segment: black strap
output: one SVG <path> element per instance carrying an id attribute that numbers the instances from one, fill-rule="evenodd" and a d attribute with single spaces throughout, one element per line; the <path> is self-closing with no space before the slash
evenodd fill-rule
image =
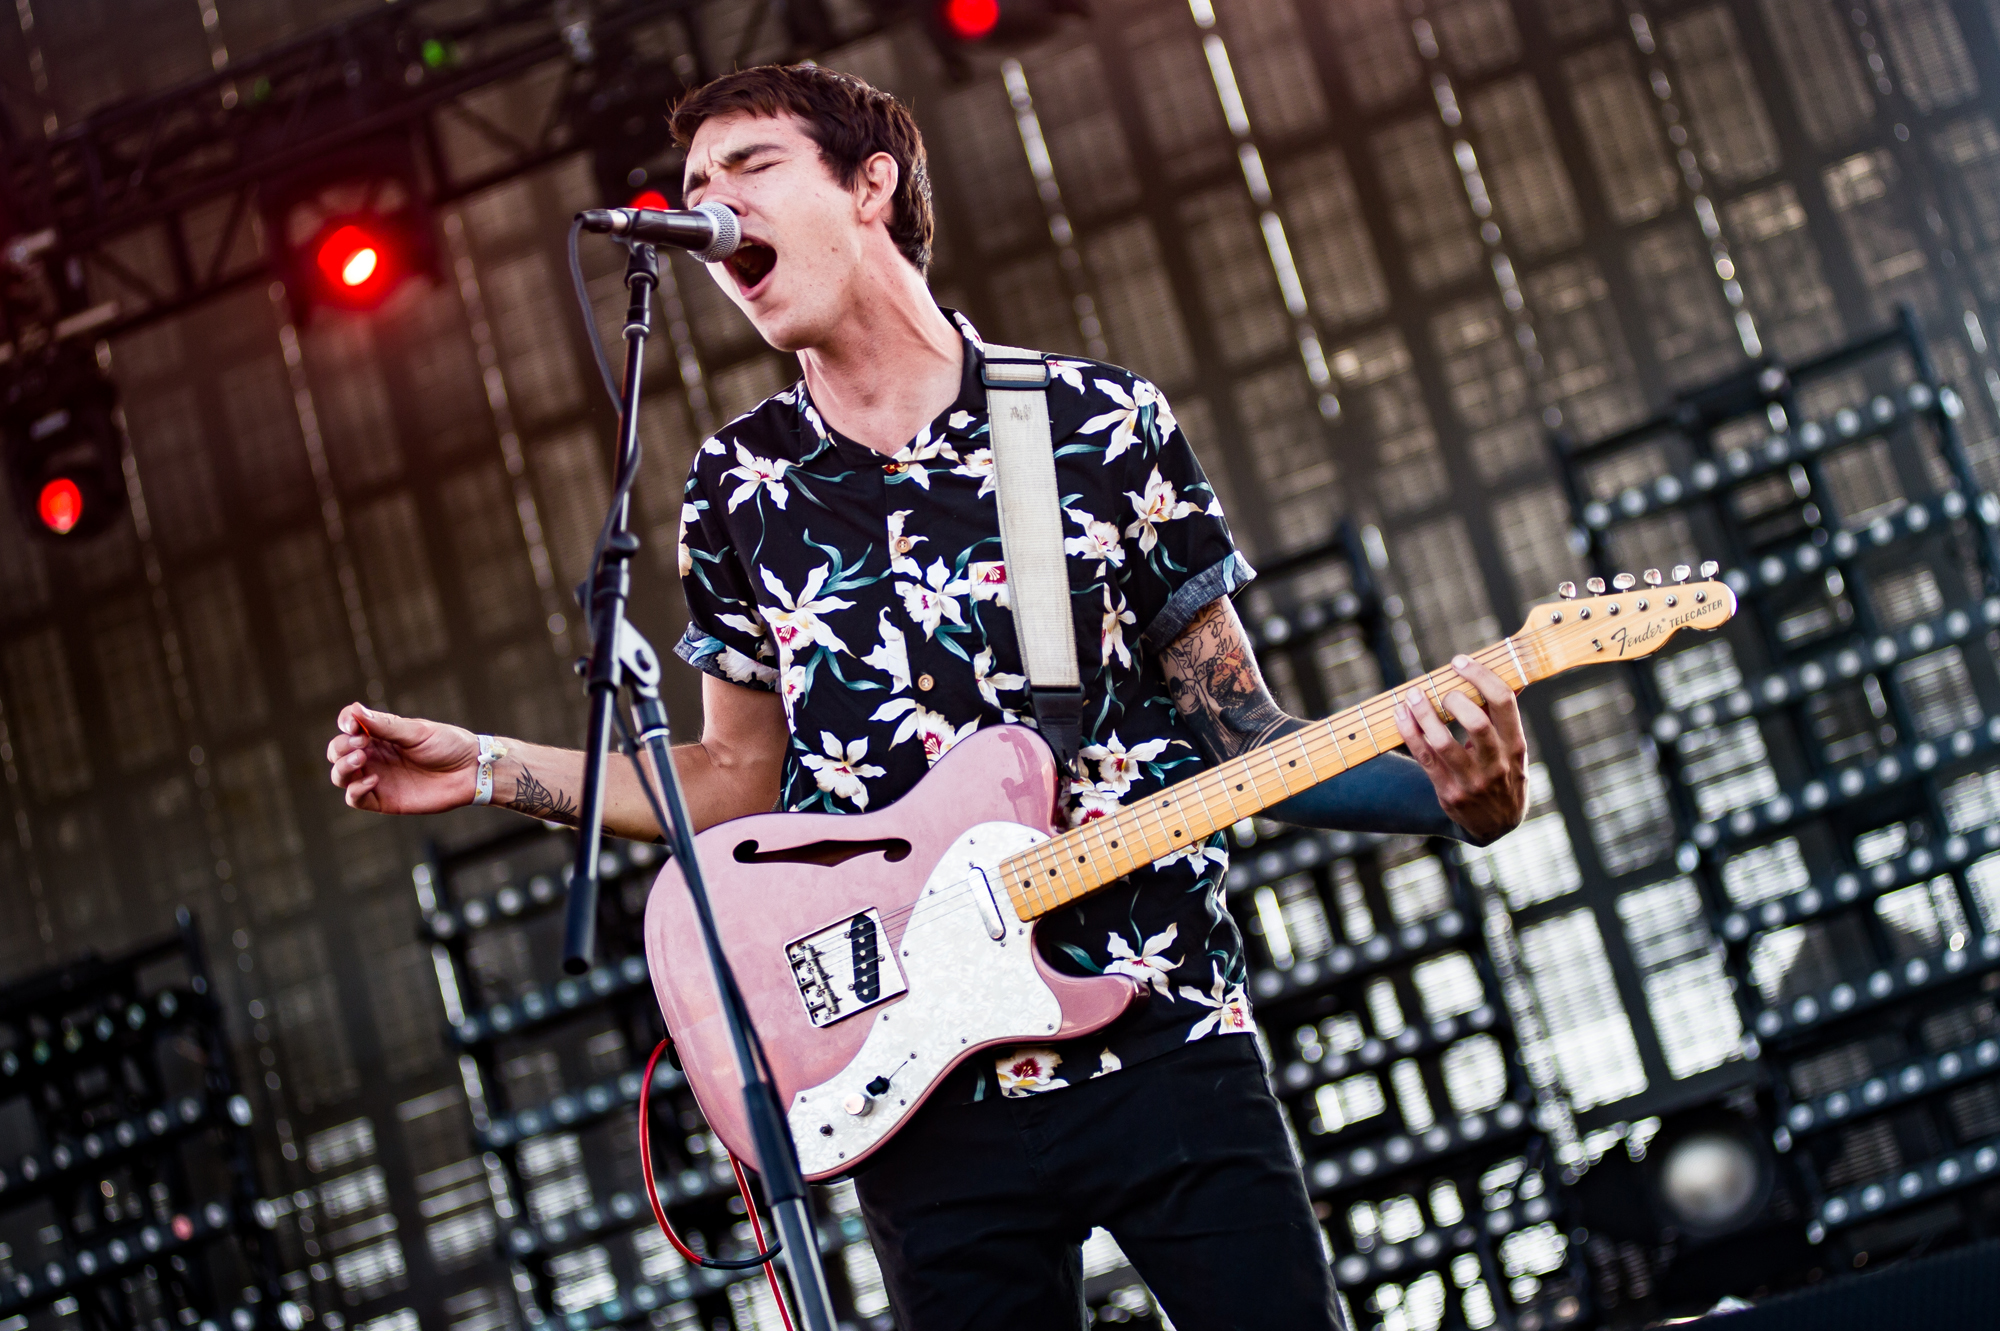
<path id="1" fill-rule="evenodd" d="M 1037 726 L 1041 735 L 1055 753 L 1061 767 L 1066 774 L 1074 771 L 1080 743 L 1080 727 L 1083 697 L 1082 689 L 1031 688 L 1030 693 Z"/>

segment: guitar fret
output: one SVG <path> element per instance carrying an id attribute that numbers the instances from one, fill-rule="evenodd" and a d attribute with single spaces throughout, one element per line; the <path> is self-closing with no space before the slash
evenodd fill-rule
<path id="1" fill-rule="evenodd" d="M 1423 676 L 1424 681 L 1430 688 L 1433 702 L 1442 719 L 1449 720 L 1451 716 L 1444 706 L 1437 685 L 1435 672 Z"/>
<path id="2" fill-rule="evenodd" d="M 1513 638 L 1510 636 L 1503 639 L 1521 682 L 1516 691 L 1524 690 L 1529 683 L 1527 675 L 1517 651 Z"/>
<path id="3" fill-rule="evenodd" d="M 1239 797 L 1244 788 L 1245 780 L 1249 783 L 1253 803 L 1257 797 L 1254 777 L 1251 773 L 1247 758 L 1240 757 L 1218 769 L 1216 775 L 1231 789 L 1225 793 L 1229 806 L 1231 824 L 1240 819 L 1243 802 Z"/>
<path id="4" fill-rule="evenodd" d="M 1131 820 L 1122 812 L 1102 820 L 1107 826 L 1107 831 L 1118 833 L 1117 838 L 1111 842 L 1113 849 L 1120 850 L 1126 863 L 1125 873 L 1140 866 L 1142 862 L 1137 852 L 1130 847 L 1132 836 Z"/>
<path id="5" fill-rule="evenodd" d="M 1367 717 L 1364 703 L 1354 709 L 1360 717 L 1365 732 L 1368 736 L 1369 745 L 1379 753 L 1382 749 L 1372 733 L 1372 728 Z"/>
<path id="6" fill-rule="evenodd" d="M 1192 783 L 1196 796 L 1201 802 L 1204 820 L 1211 824 L 1215 823 L 1214 815 L 1209 805 L 1204 787 L 1209 777 L 1197 777 Z"/>
<path id="7" fill-rule="evenodd" d="M 1172 797 L 1161 795 L 1148 798 L 1148 806 L 1152 808 L 1159 823 L 1163 845 L 1178 845 L 1180 838 L 1176 838 L 1169 829 L 1166 811 L 1173 804 Z"/>
<path id="8" fill-rule="evenodd" d="M 1319 779 L 1315 766 L 1312 761 L 1309 749 L 1305 742 L 1304 737 L 1305 732 L 1301 731 L 1296 733 L 1294 737 L 1297 740 L 1301 755 L 1306 761 L 1308 773 L 1311 777 L 1314 785 L 1318 785 Z"/>
<path id="9" fill-rule="evenodd" d="M 1099 866 L 1091 872 L 1101 885 L 1117 875 L 1107 871 L 1114 867 L 1104 834 L 1099 824 L 1103 820 L 1096 820 L 1092 823 L 1084 823 L 1075 833 L 1081 841 L 1087 844 L 1094 842 L 1094 850 L 1087 851 L 1085 858 L 1093 853 L 1097 858 Z"/>

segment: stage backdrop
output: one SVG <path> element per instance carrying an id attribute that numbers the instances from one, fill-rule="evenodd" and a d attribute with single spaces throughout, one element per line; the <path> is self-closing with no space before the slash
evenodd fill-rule
<path id="1" fill-rule="evenodd" d="M 908 99 L 929 136 L 940 221 L 936 291 L 996 338 L 1128 363 L 1169 393 L 1253 559 L 1272 560 L 1325 539 L 1343 514 L 1377 526 L 1424 661 L 1498 637 L 1577 568 L 1546 432 L 1601 433 L 1761 352 L 1803 357 L 1916 305 L 1969 409 L 1966 429 L 1983 485 L 2000 485 L 1991 322 L 2000 293 L 2000 39 L 1978 0 L 1214 0 L 1093 0 L 1093 17 L 956 83 L 914 30 L 849 43 L 826 58 Z M 376 1236 L 341 1276 L 353 1319 L 488 1331 L 516 1317 L 466 1163 L 469 1130 L 428 951 L 414 940 L 410 869 L 426 836 L 464 842 L 503 823 L 485 811 L 417 824 L 348 813 L 327 785 L 322 755 L 336 709 L 352 698 L 547 742 L 580 733 L 575 583 L 606 497 L 611 426 L 561 268 L 564 222 L 600 196 L 581 152 L 442 214 L 443 284 L 406 286 L 382 311 L 291 326 L 280 292 L 255 287 L 110 344 L 137 480 L 132 520 L 73 551 L 37 543 L 0 515 L 0 979 L 164 931 L 178 902 L 197 910 L 228 986 L 238 1054 L 271 1132 L 266 1179 L 282 1192 L 371 1156 L 398 1184 L 354 1213 Z M 1671 948 L 1630 946 L 1618 900 L 1674 875 L 1666 803 L 1621 681 L 1589 675 L 1541 692 L 1531 707 L 1544 816 L 1487 867 L 1535 917 L 1534 979 L 1562 1012 L 1554 1052 L 1579 1105 L 1650 1107 L 1731 1054 L 1728 1040 L 1664 1049 L 1647 998 L 1705 1003 L 1719 970 L 1649 987 L 1649 966 L 1674 966 L 1708 947 L 1699 918 Z M 23 133 L 58 132 L 102 104 L 184 82 L 380 0 L 22 0 L 0 40 L 0 97 Z M 672 557 L 680 476 L 703 433 L 793 379 L 699 269 L 676 256 L 649 386 L 638 621 L 663 646 L 680 630 Z M 462 171 L 546 114 L 558 69 L 470 98 L 445 147 Z M 721 0 L 704 8 L 699 54 L 711 69 L 778 49 L 742 29 L 758 5 Z M 118 252 L 129 281 L 170 283 L 161 252 L 140 235 Z M 588 257 L 607 330 L 622 300 L 608 246 Z M 684 735 L 698 724 L 691 673 L 675 670 L 669 696 Z M 644 37 L 669 55 L 689 40 L 667 24 Z M 868 19 L 853 3 L 833 7 L 850 32 Z M 483 957 L 500 980 L 528 964 Z"/>

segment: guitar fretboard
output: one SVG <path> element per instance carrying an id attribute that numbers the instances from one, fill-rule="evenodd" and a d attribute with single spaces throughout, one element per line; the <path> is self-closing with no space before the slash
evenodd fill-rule
<path id="1" fill-rule="evenodd" d="M 1035 919 L 1092 893 L 1139 868 L 1200 842 L 1214 833 L 1403 744 L 1392 713 L 1397 699 L 1415 689 L 1449 722 L 1443 698 L 1454 689 L 1477 699 L 1476 690 L 1447 666 L 1250 751 L 1219 766 L 1010 857 L 999 866 L 1005 886 L 1021 919 Z M 1552 673 L 1532 630 L 1471 654 L 1517 692 Z"/>

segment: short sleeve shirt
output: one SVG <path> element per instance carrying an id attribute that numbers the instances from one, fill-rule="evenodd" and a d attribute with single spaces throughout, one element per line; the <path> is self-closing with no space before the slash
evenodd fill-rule
<path id="1" fill-rule="evenodd" d="M 686 487 L 678 560 L 691 620 L 676 652 L 699 669 L 742 686 L 779 692 L 790 731 L 779 807 L 838 813 L 879 809 L 907 793 L 952 746 L 984 726 L 1035 723 L 1008 599 L 977 332 L 954 314 L 967 346 L 959 400 L 891 457 L 830 431 L 802 381 L 722 428 L 698 449 Z M 1048 398 L 1084 698 L 1080 753 L 1060 811 L 1074 826 L 1199 772 L 1206 761 L 1169 698 L 1156 656 L 1206 604 L 1243 586 L 1255 575 L 1234 544 L 1215 496 L 1161 392 L 1134 373 L 1095 361 L 1052 358 Z M 1071 973 L 1122 973 L 1143 985 L 1143 999 L 1107 1030 L 1075 1041 L 1007 1051 L 981 1066 L 973 1094 L 1025 1095 L 1065 1087 L 1206 1036 L 1250 1030 L 1241 937 L 1220 896 L 1228 855 L 1220 835 L 1161 860 L 1040 921 L 1036 935 L 1051 965 Z"/>

